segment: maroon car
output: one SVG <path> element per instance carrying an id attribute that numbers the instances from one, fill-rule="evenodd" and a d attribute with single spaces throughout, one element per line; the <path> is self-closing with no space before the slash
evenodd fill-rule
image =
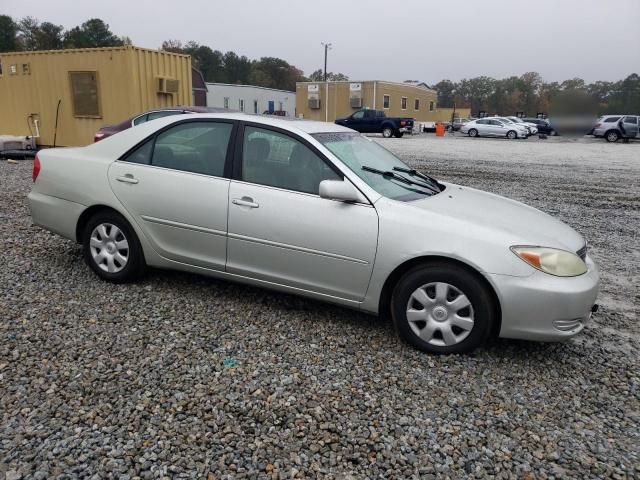
<path id="1" fill-rule="evenodd" d="M 152 120 L 172 115 L 192 113 L 208 113 L 228 111 L 223 109 L 206 107 L 192 106 L 176 106 L 157 109 L 138 114 L 114 125 L 106 125 L 100 128 L 96 133 L 94 137 L 94 142 L 101 140 L 114 134 L 132 127 L 146 122 Z"/>

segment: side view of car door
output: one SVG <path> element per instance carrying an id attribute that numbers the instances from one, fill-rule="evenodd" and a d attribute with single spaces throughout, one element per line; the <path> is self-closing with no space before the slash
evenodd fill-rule
<path id="1" fill-rule="evenodd" d="M 227 224 L 229 180 L 224 174 L 230 170 L 231 152 L 229 147 L 236 123 L 231 121 L 203 120 L 187 120 L 171 126 L 148 139 L 117 161 L 112 163 L 108 171 L 110 185 L 116 196 L 143 231 L 158 254 L 170 260 L 221 271 L 225 268 L 227 249 Z"/>
<path id="2" fill-rule="evenodd" d="M 238 131 L 233 175 L 229 191 L 229 206 L 227 272 L 311 292 L 356 303 L 364 298 L 371 275 L 377 246 L 378 219 L 376 209 L 370 203 L 346 203 L 319 197 L 319 183 L 324 180 L 341 180 L 344 176 L 311 143 L 288 132 L 263 126 L 247 123 Z"/>
<path id="3" fill-rule="evenodd" d="M 623 120 L 623 125 L 625 132 L 625 136 L 628 138 L 637 138 L 639 135 L 639 123 L 640 117 L 634 116 L 626 116 Z"/>

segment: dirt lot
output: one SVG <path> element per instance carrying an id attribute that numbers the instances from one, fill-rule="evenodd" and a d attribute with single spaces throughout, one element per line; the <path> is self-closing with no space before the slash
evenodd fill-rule
<path id="1" fill-rule="evenodd" d="M 640 328 L 638 324 L 640 253 L 640 145 L 561 139 L 514 141 L 425 136 L 378 140 L 412 165 L 441 179 L 496 192 L 525 202 L 561 218 L 586 236 L 602 273 L 601 309 L 582 335 L 562 345 L 496 340 L 469 356 L 427 356 L 403 345 L 387 323 L 352 311 L 286 295 L 179 273 L 153 271 L 137 284 L 122 287 L 103 283 L 83 264 L 79 246 L 31 226 L 26 198 L 31 182 L 31 161 L 14 165 L 0 162 L 0 234 L 4 247 L 0 260 L 0 479 L 105 477 L 120 478 L 312 478 L 483 478 L 628 478 L 640 476 Z"/>

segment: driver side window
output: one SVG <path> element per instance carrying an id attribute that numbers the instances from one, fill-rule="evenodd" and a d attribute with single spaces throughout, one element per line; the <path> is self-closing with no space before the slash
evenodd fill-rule
<path id="1" fill-rule="evenodd" d="M 360 120 L 364 118 L 364 111 L 359 111 L 357 112 L 356 112 L 351 116 L 355 119 Z"/>
<path id="2" fill-rule="evenodd" d="M 299 141 L 287 135 L 264 129 L 246 126 L 244 131 L 241 180 L 248 182 L 318 195 L 320 182 L 327 179 L 336 180 L 341 180 L 342 176 L 338 174 L 314 152 L 308 147 Z"/>

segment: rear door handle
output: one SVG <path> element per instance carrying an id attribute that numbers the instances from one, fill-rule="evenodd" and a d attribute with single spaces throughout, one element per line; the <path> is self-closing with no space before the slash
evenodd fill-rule
<path id="1" fill-rule="evenodd" d="M 252 198 L 246 196 L 239 199 L 238 198 L 232 199 L 232 203 L 236 205 L 243 206 L 251 208 L 258 208 L 259 204 L 254 202 Z"/>
<path id="2" fill-rule="evenodd" d="M 124 174 L 126 175 L 120 177 L 116 177 L 116 180 L 123 183 L 136 184 L 140 182 L 132 176 L 134 175 L 128 174 Z"/>

